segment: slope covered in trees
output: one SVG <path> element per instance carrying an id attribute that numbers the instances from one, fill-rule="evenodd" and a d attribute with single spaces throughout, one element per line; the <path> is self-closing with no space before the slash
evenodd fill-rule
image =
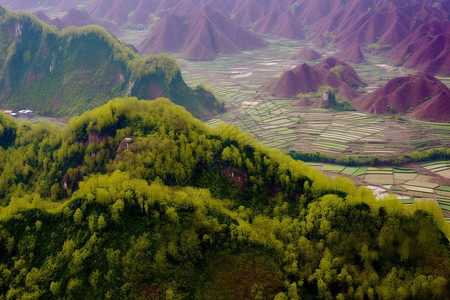
<path id="1" fill-rule="evenodd" d="M 45 24 L 32 15 L 11 12 L 0 7 L 0 103 L 2 107 L 22 109 L 26 108 L 34 110 L 40 114 L 61 116 L 74 115 L 101 105 L 114 97 L 130 95 L 145 99 L 153 99 L 160 96 L 168 97 L 174 102 L 184 106 L 198 117 L 208 111 L 218 110 L 222 107 L 211 94 L 199 88 L 192 90 L 184 82 L 176 62 L 168 56 L 162 55 L 149 57 L 145 59 L 97 26 L 78 28 L 71 27 L 60 31 L 53 27 Z"/>
<path id="2" fill-rule="evenodd" d="M 142 101 L 135 99 L 117 99 L 71 120 L 66 127 L 60 128 L 45 125 L 17 124 L 12 118 L 0 116 L 1 128 L 7 128 L 9 142 L 0 146 L 0 272 L 0 298 L 119 298 L 218 299 L 225 295 L 229 299 L 374 298 L 395 299 L 403 298 L 444 299 L 449 297 L 450 258 L 449 229 L 436 204 L 418 203 L 404 208 L 397 199 L 387 198 L 377 201 L 369 190 L 340 177 L 329 179 L 314 169 L 279 152 L 262 146 L 234 126 L 222 125 L 213 129 L 193 118 L 187 111 L 165 99 Z"/>

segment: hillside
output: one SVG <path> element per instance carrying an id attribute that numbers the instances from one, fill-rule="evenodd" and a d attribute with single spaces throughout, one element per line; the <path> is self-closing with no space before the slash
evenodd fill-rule
<path id="1" fill-rule="evenodd" d="M 422 25 L 417 28 L 400 43 L 387 54 L 392 63 L 404 66 L 410 68 L 414 68 L 422 72 L 438 75 L 450 76 L 450 22 L 439 22 L 435 22 L 427 23 Z"/>
<path id="2" fill-rule="evenodd" d="M 164 17 L 150 34 L 137 48 L 143 53 L 180 52 L 182 57 L 195 60 L 213 60 L 217 55 L 224 54 L 231 54 L 243 50 L 262 48 L 266 46 L 266 42 L 226 17 L 219 11 L 208 5 L 202 5 L 194 14 L 188 15 L 178 15 L 170 14 Z"/>
<path id="3" fill-rule="evenodd" d="M 166 56 L 155 56 L 144 59 L 136 53 L 122 44 L 99 27 L 93 26 L 84 27 L 80 29 L 72 27 L 60 31 L 41 22 L 33 16 L 26 14 L 9 12 L 2 8 L 0 12 L 0 67 L 0 104 L 2 108 L 17 109 L 30 109 L 40 114 L 56 116 L 71 116 L 104 104 L 109 98 L 129 95 L 147 99 L 153 99 L 160 96 L 164 96 L 185 107 L 197 116 L 220 108 L 214 97 L 200 89 L 192 90 L 184 83 L 179 69 L 174 60 Z"/>
<path id="4" fill-rule="evenodd" d="M 434 203 L 418 202 L 406 208 L 396 199 L 389 197 L 378 200 L 367 188 L 355 186 L 343 177 L 327 178 L 316 170 L 277 151 L 264 147 L 234 126 L 222 125 L 214 129 L 193 118 L 187 111 L 165 99 L 142 101 L 135 99 L 117 99 L 73 119 L 63 128 L 46 125 L 17 124 L 10 116 L 0 114 L 1 137 L 0 156 L 0 266 L 2 274 L 0 297 L 29 298 L 156 299 L 228 299 L 295 299 L 396 298 L 449 299 L 450 257 L 450 229 Z"/>
<path id="5" fill-rule="evenodd" d="M 157 15 L 161 17 L 160 13 L 163 14 L 171 10 L 180 1 L 176 0 L 102 0 L 93 0 L 91 3 L 88 11 L 91 16 L 100 19 L 105 19 L 113 21 L 119 26 L 126 24 L 139 25 L 146 25 L 152 22 L 152 19 L 148 17 L 152 14 Z"/>
<path id="6" fill-rule="evenodd" d="M 306 48 L 304 48 L 300 50 L 297 56 L 298 59 L 311 61 L 314 60 L 320 59 L 322 56 L 321 54 L 316 51 L 312 49 Z"/>
<path id="7" fill-rule="evenodd" d="M 317 27 L 311 35 L 315 43 L 324 45 L 331 42 L 341 47 L 354 44 L 363 46 L 373 44 L 395 46 L 408 36 L 415 28 L 421 24 L 437 20 L 446 20 L 449 14 L 438 8 L 430 7 L 415 1 L 375 1 L 371 0 L 359 1 L 353 0 L 333 11 L 318 23 Z"/>
<path id="8" fill-rule="evenodd" d="M 347 47 L 343 49 L 338 53 L 337 57 L 347 62 L 359 63 L 364 62 L 365 59 L 361 49 L 357 44 L 354 44 L 354 45 Z"/>
<path id="9" fill-rule="evenodd" d="M 450 90 L 441 81 L 430 75 L 418 74 L 412 76 L 395 78 L 391 80 L 384 86 L 372 93 L 361 97 L 353 101 L 353 106 L 359 110 L 377 114 L 404 114 L 411 113 L 412 116 L 420 120 L 450 122 Z"/>
<path id="10" fill-rule="evenodd" d="M 279 97 L 287 98 L 295 96 L 300 93 L 305 93 L 316 92 L 321 86 L 328 85 L 338 90 L 337 95 L 341 97 L 345 97 L 352 100 L 360 95 L 356 90 L 357 88 L 365 85 L 364 81 L 361 79 L 351 66 L 335 58 L 331 57 L 311 66 L 305 63 L 299 65 L 293 69 L 285 72 L 270 86 L 270 93 Z"/>
<path id="11" fill-rule="evenodd" d="M 279 13 L 273 10 L 268 14 L 259 20 L 252 29 L 252 31 L 261 34 L 270 34 L 272 38 L 281 39 L 279 38 L 298 39 L 304 39 L 305 35 L 303 25 L 298 22 L 297 19 L 288 12 Z"/>
<path id="12" fill-rule="evenodd" d="M 8 9 L 17 10 L 27 9 L 34 8 L 44 8 L 42 7 L 58 10 L 66 11 L 72 8 L 75 8 L 87 0 L 0 0 L 0 4 L 8 8 Z"/>
<path id="13" fill-rule="evenodd" d="M 62 18 L 58 18 L 50 19 L 44 12 L 40 11 L 33 14 L 46 23 L 50 25 L 54 25 L 60 28 L 67 28 L 71 26 L 81 27 L 89 25 L 97 25 L 102 27 L 112 34 L 120 34 L 120 29 L 111 22 L 104 22 L 95 20 L 89 16 L 86 12 L 75 9 L 70 9 Z"/>

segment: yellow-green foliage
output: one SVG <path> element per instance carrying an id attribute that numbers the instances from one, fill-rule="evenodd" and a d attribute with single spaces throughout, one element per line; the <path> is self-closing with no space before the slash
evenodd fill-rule
<path id="1" fill-rule="evenodd" d="M 234 126 L 222 125 L 213 129 L 196 119 L 184 109 L 163 98 L 152 101 L 140 101 L 135 98 L 119 98 L 73 119 L 63 128 L 25 123 L 17 128 L 16 137 L 7 149 L 0 147 L 0 271 L 0 297 L 33 298 L 92 298 L 138 299 L 142 298 L 213 299 L 226 295 L 240 299 L 262 298 L 279 299 L 320 298 L 449 299 L 450 255 L 449 228 L 436 204 L 422 202 L 406 208 L 392 195 L 378 201 L 366 187 L 357 187 L 347 179 L 337 176 L 331 179 L 305 164 L 257 143 L 255 139 Z"/>

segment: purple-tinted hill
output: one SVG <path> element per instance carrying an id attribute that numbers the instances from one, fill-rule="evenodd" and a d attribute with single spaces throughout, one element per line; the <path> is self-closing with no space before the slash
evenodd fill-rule
<path id="1" fill-rule="evenodd" d="M 450 91 L 447 86 L 431 75 L 421 74 L 411 76 L 403 77 L 398 77 L 391 80 L 384 86 L 372 93 L 358 98 L 353 101 L 353 105 L 357 110 L 377 114 L 387 114 L 398 113 L 402 114 L 411 113 L 413 117 L 421 120 L 450 122 Z"/>
<path id="2" fill-rule="evenodd" d="M 163 18 L 151 33 L 137 48 L 143 53 L 180 52 L 182 57 L 195 60 L 211 60 L 220 54 L 231 54 L 243 50 L 262 48 L 268 44 L 260 38 L 226 17 L 219 11 L 207 5 L 202 5 L 195 14 L 180 16 L 170 14 Z"/>
<path id="3" fill-rule="evenodd" d="M 409 68 L 414 68 L 425 73 L 436 75 L 450 76 L 450 22 L 445 21 L 441 22 L 436 21 L 424 24 L 420 26 L 387 54 L 393 64 L 400 64 Z"/>
<path id="4" fill-rule="evenodd" d="M 338 90 L 337 96 L 353 99 L 361 95 L 355 90 L 361 86 L 365 86 L 365 82 L 361 79 L 351 66 L 333 57 L 330 57 L 312 66 L 305 63 L 299 65 L 293 69 L 285 72 L 280 78 L 273 83 L 270 89 L 270 93 L 279 97 L 288 98 L 295 96 L 300 93 L 305 93 L 316 92 L 322 85 L 328 85 Z"/>

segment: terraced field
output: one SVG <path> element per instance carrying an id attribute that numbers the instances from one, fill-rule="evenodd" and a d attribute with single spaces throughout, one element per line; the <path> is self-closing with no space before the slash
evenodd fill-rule
<path id="1" fill-rule="evenodd" d="M 185 81 L 192 86 L 205 82 L 226 104 L 227 112 L 207 121 L 212 127 L 222 122 L 234 124 L 252 134 L 265 145 L 285 151 L 293 150 L 298 151 L 324 152 L 332 154 L 385 155 L 403 154 L 415 150 L 424 150 L 435 147 L 450 147 L 450 123 L 432 123 L 393 117 L 380 117 L 357 112 L 334 112 L 324 109 L 296 107 L 296 99 L 283 99 L 275 98 L 267 93 L 268 84 L 285 71 L 303 62 L 295 58 L 301 47 L 313 47 L 313 45 L 291 40 L 271 41 L 269 48 L 260 50 L 245 51 L 232 56 L 222 56 L 212 62 L 197 62 L 178 59 Z M 411 70 L 387 66 L 385 58 L 366 55 L 367 63 L 353 65 L 354 69 L 368 82 L 367 93 L 384 84 L 393 77 L 409 74 Z M 324 56 L 335 56 L 335 50 L 321 50 Z"/>
<path id="2" fill-rule="evenodd" d="M 342 175 L 370 188 L 378 197 L 382 197 L 388 194 L 392 193 L 397 195 L 403 204 L 411 204 L 415 201 L 420 201 L 431 200 L 436 202 L 441 208 L 446 216 L 450 217 L 450 186 L 442 185 L 438 183 L 444 181 L 440 172 L 450 169 L 450 161 L 435 161 L 437 162 L 426 163 L 416 167 L 419 169 L 411 169 L 384 167 L 380 168 L 368 167 L 347 167 L 339 165 L 315 163 L 310 163 L 309 165 L 321 171 Z M 441 176 L 437 176 L 424 175 L 420 170 L 420 166 Z"/>

